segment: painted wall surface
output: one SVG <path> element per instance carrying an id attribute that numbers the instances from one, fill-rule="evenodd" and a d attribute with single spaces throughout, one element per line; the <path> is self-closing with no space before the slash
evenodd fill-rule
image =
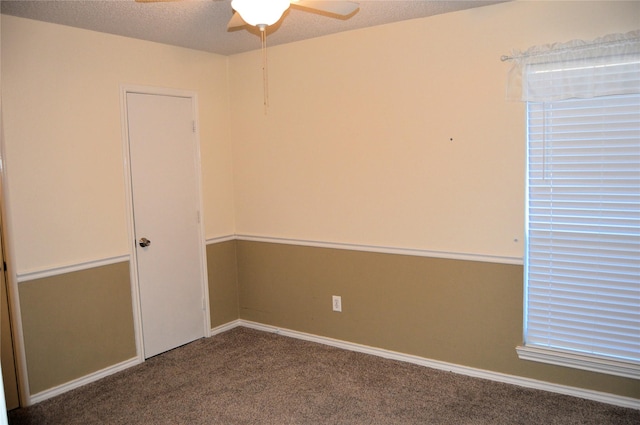
<path id="1" fill-rule="evenodd" d="M 13 242 L 14 269 L 18 274 L 115 256 L 129 254 L 121 119 L 120 88 L 121 84 L 155 86 L 194 91 L 198 94 L 202 161 L 204 214 L 207 237 L 232 234 L 234 230 L 232 198 L 227 72 L 227 57 L 181 48 L 2 15 L 2 75 L 7 187 L 6 199 L 9 215 L 9 233 Z"/>
<path id="2" fill-rule="evenodd" d="M 22 319 L 30 392 L 34 394 L 122 362 L 135 358 L 136 353 L 128 262 L 115 264 L 31 281 L 20 285 Z"/>
<path id="3" fill-rule="evenodd" d="M 236 248 L 236 241 L 226 241 L 226 242 L 211 244 L 207 245 L 207 259 L 210 313 L 210 321 L 212 329 L 216 327 L 229 323 L 239 318 L 239 302 L 237 269 Z"/>
<path id="4" fill-rule="evenodd" d="M 6 285 L 4 277 L 0 276 L 0 298 L 0 356 L 1 364 L 5 367 L 2 367 L 2 378 L 5 404 L 7 411 L 19 407 L 19 395 L 17 385 L 17 377 L 15 367 L 15 358 L 13 342 L 13 337 L 11 331 L 11 326 Z"/>
<path id="5" fill-rule="evenodd" d="M 2 93 L 4 128 L 5 204 L 8 218 L 6 229 L 10 244 L 11 269 L 18 278 L 40 271 L 129 254 L 130 245 L 127 228 L 126 196 L 120 97 L 121 85 L 141 85 L 193 91 L 197 93 L 198 102 L 205 236 L 209 238 L 233 234 L 234 228 L 227 74 L 227 58 L 217 55 L 9 16 L 2 15 Z M 109 326 L 114 314 L 132 309 L 130 281 L 118 281 L 129 295 L 102 294 L 90 281 L 76 281 L 74 272 L 19 284 L 26 363 L 31 395 L 133 357 L 130 338 L 134 330 L 132 319 L 120 318 L 113 335 L 105 335 L 101 326 Z M 110 344 L 121 345 L 119 354 Z M 101 273 L 96 268 L 85 273 Z"/>
<path id="6" fill-rule="evenodd" d="M 468 367 L 640 399 L 640 386 L 638 380 L 519 360 L 515 348 L 522 343 L 523 291 L 522 286 L 523 266 L 412 256 L 245 241 L 238 241 L 238 276 L 240 283 L 240 315 L 241 319 L 394 351 Z M 331 295 L 342 296 L 342 313 L 332 312 Z"/>
<path id="7" fill-rule="evenodd" d="M 499 61 L 501 56 L 536 45 L 597 37 L 637 29 L 640 2 L 530 2 L 524 0 L 340 34 L 269 48 L 269 108 L 266 116 L 262 106 L 262 80 L 259 51 L 230 57 L 231 109 L 237 234 L 252 236 L 476 254 L 520 259 L 523 253 L 525 178 L 525 109 L 522 103 L 505 101 L 507 74 L 512 64 Z M 413 258 L 240 241 L 238 252 L 241 318 L 459 364 L 583 388 L 640 398 L 639 381 L 519 360 L 514 347 L 522 343 L 522 266 Z M 340 316 L 330 311 L 331 295 L 342 295 L 344 311 Z"/>
<path id="8" fill-rule="evenodd" d="M 610 33 L 625 32 L 638 28 L 639 2 L 567 2 L 526 1 L 501 4 L 344 33 L 269 48 L 269 113 L 263 111 L 262 78 L 259 51 L 230 56 L 231 111 L 234 163 L 237 234 L 499 256 L 518 259 L 523 256 L 524 208 L 525 133 L 524 104 L 504 100 L 507 75 L 511 65 L 500 61 L 502 55 L 534 45 L 578 39 L 591 39 Z"/>
<path id="9" fill-rule="evenodd" d="M 199 97 L 204 213 L 207 238 L 235 234 L 485 255 L 521 259 L 524 221 L 524 105 L 505 101 L 506 75 L 510 65 L 498 59 L 514 48 L 629 31 L 637 28 L 638 2 L 530 2 L 522 1 L 344 33 L 269 49 L 270 109 L 264 115 L 260 53 L 254 52 L 226 57 L 2 15 L 2 72 L 8 224 L 14 270 L 19 274 L 128 253 L 119 92 L 121 84 L 149 85 L 196 91 Z M 481 368 L 637 397 L 637 383 L 613 377 L 518 361 L 514 349 L 521 339 L 522 266 L 292 247 L 252 242 L 226 242 L 207 247 L 212 326 L 221 325 L 238 317 Z M 84 290 L 92 286 L 65 276 L 62 282 L 56 278 L 20 283 L 31 394 L 120 361 L 121 355 L 77 368 L 65 362 L 66 348 L 48 339 L 47 333 L 64 335 L 65 329 L 77 329 L 66 316 L 49 324 L 39 309 L 56 318 L 65 304 L 79 310 L 74 317 L 83 317 Z M 90 313 L 90 324 L 110 319 L 101 317 L 131 307 L 131 297 L 103 298 L 91 294 L 99 308 Z M 342 316 L 330 315 L 330 296 L 342 294 L 345 311 Z M 74 331 L 63 342 L 70 347 L 85 337 Z M 48 345 L 54 345 L 54 359 L 45 360 Z M 127 338 L 132 328 L 118 332 L 118 338 Z M 94 340 L 88 351 L 101 347 L 102 341 Z M 60 367 L 53 377 L 46 366 Z"/>

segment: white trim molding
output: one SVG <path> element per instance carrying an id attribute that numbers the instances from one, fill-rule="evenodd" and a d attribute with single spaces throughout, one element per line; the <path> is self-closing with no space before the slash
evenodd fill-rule
<path id="1" fill-rule="evenodd" d="M 210 332 L 210 336 L 212 336 L 223 333 L 230 330 L 234 329 L 234 328 L 242 326 L 242 322 L 240 319 L 236 319 L 236 320 L 223 324 L 211 329 Z"/>
<path id="2" fill-rule="evenodd" d="M 141 363 L 141 360 L 137 357 L 130 359 L 122 362 L 71 381 L 65 383 L 30 396 L 26 403 L 26 407 L 32 405 L 88 384 Z"/>
<path id="3" fill-rule="evenodd" d="M 206 238 L 206 244 L 209 245 L 219 243 L 236 240 L 236 235 L 232 234 L 231 235 L 227 235 L 210 238 Z"/>
<path id="4" fill-rule="evenodd" d="M 59 395 L 69 391 L 99 380 L 113 374 L 145 362 L 145 360 L 141 355 L 81 377 L 32 395 L 28 395 L 25 406 L 29 406 Z M 210 336 L 212 336 L 228 331 L 241 325 L 241 320 L 234 320 L 234 321 L 215 327 L 210 330 Z"/>
<path id="5" fill-rule="evenodd" d="M 618 406 L 640 410 L 640 400 L 633 398 L 546 382 L 537 380 L 454 364 L 369 346 L 306 333 L 240 319 L 239 326 L 278 334 L 285 336 L 318 343 L 343 349 L 410 363 L 439 370 L 447 371 L 463 375 L 540 390 L 592 400 Z"/>
<path id="6" fill-rule="evenodd" d="M 640 400 L 633 398 L 557 384 L 459 365 L 425 358 L 417 356 L 326 337 L 241 319 L 237 319 L 210 329 L 210 335 L 214 336 L 239 327 L 244 327 L 312 342 L 347 350 L 405 362 L 435 369 L 442 370 L 473 377 L 566 395 L 592 400 L 622 407 L 640 410 Z M 37 403 L 100 379 L 144 362 L 142 358 L 136 357 L 52 388 L 30 396 L 26 402 L 27 406 Z"/>
<path id="7" fill-rule="evenodd" d="M 128 254 L 104 258 L 77 263 L 51 267 L 16 273 L 16 279 L 18 283 L 24 282 L 37 279 L 51 277 L 78 271 L 86 270 L 107 265 L 116 264 L 122 262 L 128 262 L 130 257 Z"/>
<path id="8" fill-rule="evenodd" d="M 236 240 L 284 244 L 315 247 L 380 253 L 427 257 L 460 260 L 508 264 L 519 265 L 523 265 L 523 257 L 498 256 L 494 255 L 454 252 L 435 251 L 423 249 L 391 247 L 385 246 L 368 245 L 319 241 L 286 238 L 257 236 L 238 234 Z"/>
<path id="9" fill-rule="evenodd" d="M 209 238 L 205 241 L 207 245 L 225 242 L 235 240 L 270 243 L 346 250 L 391 254 L 425 257 L 460 260 L 484 262 L 518 265 L 523 265 L 523 257 L 500 256 L 485 254 L 480 254 L 456 252 L 449 252 L 412 248 L 406 248 L 383 246 L 359 244 L 299 239 L 261 236 L 242 234 L 235 234 Z"/>
<path id="10" fill-rule="evenodd" d="M 528 346 L 517 346 L 516 350 L 520 359 L 563 366 L 601 373 L 636 379 L 640 379 L 640 365 L 629 362 L 610 360 L 594 356 L 585 355 L 543 348 Z"/>

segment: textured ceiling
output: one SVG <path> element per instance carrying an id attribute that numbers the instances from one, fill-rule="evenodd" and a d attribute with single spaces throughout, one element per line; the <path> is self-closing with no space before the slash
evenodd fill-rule
<path id="1" fill-rule="evenodd" d="M 239 30 L 227 31 L 227 23 L 232 15 L 230 0 L 192 0 L 152 3 L 138 3 L 133 0 L 87 0 L 83 1 L 53 0 L 27 0 L 11 1 L 1 0 L 1 13 L 6 14 L 168 44 L 227 55 L 261 48 L 258 31 L 251 27 L 245 27 Z M 268 29 L 268 43 L 272 46 L 354 29 L 457 11 L 502 2 L 506 0 L 448 0 L 360 0 L 360 9 L 346 20 L 291 8 L 278 23 Z"/>

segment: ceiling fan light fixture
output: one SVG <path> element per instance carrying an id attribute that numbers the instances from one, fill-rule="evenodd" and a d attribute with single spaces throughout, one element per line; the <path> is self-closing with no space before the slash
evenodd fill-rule
<path id="1" fill-rule="evenodd" d="M 278 21 L 282 15 L 290 6 L 290 0 L 232 0 L 231 5 L 234 10 L 239 13 L 243 20 L 247 23 L 254 26 L 267 26 L 272 25 Z"/>

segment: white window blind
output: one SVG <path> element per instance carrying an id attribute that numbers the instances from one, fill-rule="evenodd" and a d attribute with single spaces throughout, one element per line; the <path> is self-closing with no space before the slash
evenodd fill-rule
<path id="1" fill-rule="evenodd" d="M 591 97 L 528 102 L 527 243 L 525 262 L 525 348 L 558 351 L 556 364 L 566 364 L 567 355 L 577 360 L 573 366 L 627 376 L 640 377 L 640 93 Z M 590 72 L 594 70 L 569 65 L 536 65 L 527 70 L 528 89 L 540 91 L 555 90 L 561 92 L 565 86 L 580 84 L 582 71 Z M 640 87 L 640 64 L 637 60 L 609 62 L 600 59 L 594 63 L 604 82 L 623 79 L 623 85 Z M 613 364 L 612 370 L 603 370 L 598 364 Z"/>

